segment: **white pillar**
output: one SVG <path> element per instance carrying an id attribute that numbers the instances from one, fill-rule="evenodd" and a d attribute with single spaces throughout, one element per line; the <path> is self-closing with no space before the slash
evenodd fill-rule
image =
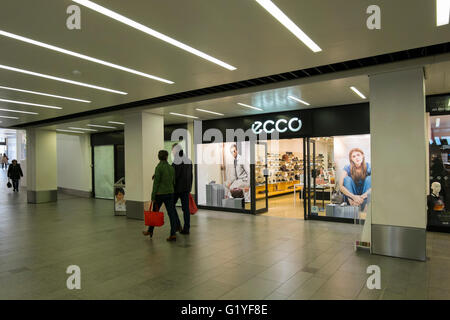
<path id="1" fill-rule="evenodd" d="M 427 135 L 425 111 L 425 93 L 423 68 L 416 68 L 408 70 L 379 74 L 370 76 L 370 117 L 372 172 L 372 252 L 377 254 L 421 260 L 426 260 L 426 215 L 427 173 Z"/>
<path id="2" fill-rule="evenodd" d="M 27 197 L 29 203 L 35 203 L 52 202 L 57 201 L 57 163 L 56 140 L 56 132 L 47 130 L 35 129 L 27 129 Z"/>
<path id="3" fill-rule="evenodd" d="M 152 177 L 156 166 L 159 162 L 157 155 L 159 151 L 164 149 L 164 120 L 163 116 L 141 112 L 128 114 L 125 118 L 125 176 L 127 207 L 127 217 L 137 219 L 143 219 L 144 203 L 151 200 L 152 185 L 153 185 Z"/>

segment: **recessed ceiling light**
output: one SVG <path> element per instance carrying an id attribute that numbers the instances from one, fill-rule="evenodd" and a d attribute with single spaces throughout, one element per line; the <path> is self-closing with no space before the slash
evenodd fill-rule
<path id="1" fill-rule="evenodd" d="M 309 103 L 302 100 L 293 96 L 288 96 L 288 98 L 301 103 L 308 106 L 310 105 Z"/>
<path id="2" fill-rule="evenodd" d="M 436 125 L 434 125 L 438 128 L 440 125 L 440 118 L 437 118 L 436 121 Z"/>
<path id="3" fill-rule="evenodd" d="M 436 12 L 437 26 L 441 26 L 446 25 L 450 23 L 450 14 L 449 16 L 450 10 L 450 0 L 437 0 L 436 3 Z"/>
<path id="4" fill-rule="evenodd" d="M 63 132 L 75 133 L 84 134 L 84 132 L 77 131 L 73 130 L 57 129 L 56 130 L 56 131 Z"/>
<path id="5" fill-rule="evenodd" d="M 117 129 L 116 127 L 106 126 L 101 125 L 87 124 L 87 126 L 92 127 L 104 128 L 109 129 Z"/>
<path id="6" fill-rule="evenodd" d="M 113 124 L 124 125 L 126 124 L 122 122 L 108 121 L 108 123 Z"/>
<path id="7" fill-rule="evenodd" d="M 14 88 L 8 87 L 0 86 L 0 89 L 3 89 L 8 90 L 21 92 L 28 93 L 32 94 L 45 96 L 57 98 L 74 101 L 86 103 L 91 103 L 91 101 L 73 98 L 55 95 L 39 92 L 32 91 Z"/>
<path id="8" fill-rule="evenodd" d="M 37 115 L 39 114 L 35 112 L 21 111 L 17 110 L 5 109 L 0 109 L 0 111 L 10 112 L 17 113 L 29 114 L 33 115 Z"/>
<path id="9" fill-rule="evenodd" d="M 18 117 L 4 116 L 0 116 L 0 118 L 11 119 L 20 119 Z"/>
<path id="10" fill-rule="evenodd" d="M 78 53 L 41 42 L 37 41 L 21 36 L 17 35 L 1 30 L 0 31 L 0 35 L 1 35 L 21 41 L 38 46 L 72 56 L 110 67 L 138 75 L 155 80 L 171 84 L 175 82 L 168 80 L 155 76 L 138 71 L 125 67 L 108 62 Z"/>
<path id="11" fill-rule="evenodd" d="M 301 30 L 298 26 L 277 7 L 272 1 L 268 0 L 254 0 L 257 2 L 275 18 L 301 41 L 314 52 L 319 52 L 323 50 Z"/>
<path id="12" fill-rule="evenodd" d="M 60 107 L 53 106 L 38 104 L 26 102 L 21 101 L 13 100 L 4 99 L 0 98 L 0 102 L 5 102 L 13 104 L 27 105 L 40 107 L 54 109 L 63 109 Z"/>
<path id="13" fill-rule="evenodd" d="M 261 111 L 263 111 L 263 109 L 259 108 L 249 105 L 242 103 L 236 103 L 241 106 L 242 106 L 256 110 Z"/>
<path id="14" fill-rule="evenodd" d="M 88 131 L 96 132 L 99 130 L 91 129 L 83 128 L 73 127 L 69 127 L 69 129 L 77 130 Z"/>
<path id="15" fill-rule="evenodd" d="M 365 97 L 358 89 L 353 86 L 352 86 L 349 88 L 353 91 L 363 99 L 366 99 L 366 95 Z"/>
<path id="16" fill-rule="evenodd" d="M 109 92 L 123 95 L 127 95 L 127 93 L 125 92 L 119 91 L 98 86 L 84 83 L 70 80 L 62 78 L 44 74 L 39 73 L 26 70 L 8 66 L 4 65 L 0 65 L 0 69 L 3 69 L 35 76 L 44 78 L 57 81 L 63 82 L 71 84 L 90 88 Z"/>
<path id="17" fill-rule="evenodd" d="M 199 111 L 212 114 L 222 116 L 224 116 L 224 114 L 220 113 L 207 110 L 197 108 L 196 110 Z"/>
<path id="18" fill-rule="evenodd" d="M 180 116 L 189 118 L 198 119 L 198 117 L 189 115 L 176 113 L 172 112 L 170 112 L 171 115 Z"/>
<path id="19" fill-rule="evenodd" d="M 87 0 L 71 0 L 74 2 L 87 7 L 95 11 L 127 25 L 159 39 L 177 47 L 188 52 L 214 63 L 225 68 L 229 70 L 236 70 L 236 68 L 222 61 L 204 53 L 198 50 L 178 41 L 150 28 L 143 25 L 126 17 L 106 8 L 99 5 L 91 1 Z"/>

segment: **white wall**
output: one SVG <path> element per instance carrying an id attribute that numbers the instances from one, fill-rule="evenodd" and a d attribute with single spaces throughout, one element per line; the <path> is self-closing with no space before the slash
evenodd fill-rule
<path id="1" fill-rule="evenodd" d="M 90 136 L 87 134 L 79 135 L 57 134 L 57 145 L 58 187 L 75 190 L 88 192 L 92 192 L 92 180 L 91 157 L 91 153 Z"/>

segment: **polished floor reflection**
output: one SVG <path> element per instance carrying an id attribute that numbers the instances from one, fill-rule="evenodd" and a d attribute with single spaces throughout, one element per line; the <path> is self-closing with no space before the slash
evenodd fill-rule
<path id="1" fill-rule="evenodd" d="M 450 234 L 428 233 L 428 261 L 425 263 L 371 255 L 366 252 L 355 252 L 352 247 L 354 236 L 360 230 L 351 225 L 335 223 L 207 211 L 199 211 L 192 219 L 191 236 L 179 235 L 176 243 L 167 243 L 168 226 L 157 229 L 152 240 L 141 236 L 142 222 L 113 216 L 112 202 L 105 200 L 85 199 L 61 195 L 57 203 L 27 205 L 25 192 L 14 194 L 9 190 L 2 189 L 0 196 L 0 299 L 428 299 L 450 299 Z M 381 267 L 382 290 L 368 290 L 366 268 L 374 264 Z M 68 265 L 78 265 L 81 269 L 81 290 L 67 290 L 66 285 Z"/>

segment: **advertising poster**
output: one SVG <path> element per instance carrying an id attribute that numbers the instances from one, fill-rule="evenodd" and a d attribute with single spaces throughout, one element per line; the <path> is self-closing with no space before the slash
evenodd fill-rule
<path id="1" fill-rule="evenodd" d="M 359 211 L 366 211 L 367 207 L 367 203 L 370 199 L 371 185 L 371 176 L 370 135 L 355 135 L 353 136 L 346 136 L 334 137 L 334 158 L 336 165 L 336 181 L 339 190 L 343 195 L 344 202 L 348 205 L 359 207 Z"/>
<path id="2" fill-rule="evenodd" d="M 115 214 L 118 215 L 125 215 L 126 213 L 126 207 L 125 188 L 123 187 L 115 187 L 115 192 L 114 190 L 115 198 L 114 196 L 115 204 Z"/>

